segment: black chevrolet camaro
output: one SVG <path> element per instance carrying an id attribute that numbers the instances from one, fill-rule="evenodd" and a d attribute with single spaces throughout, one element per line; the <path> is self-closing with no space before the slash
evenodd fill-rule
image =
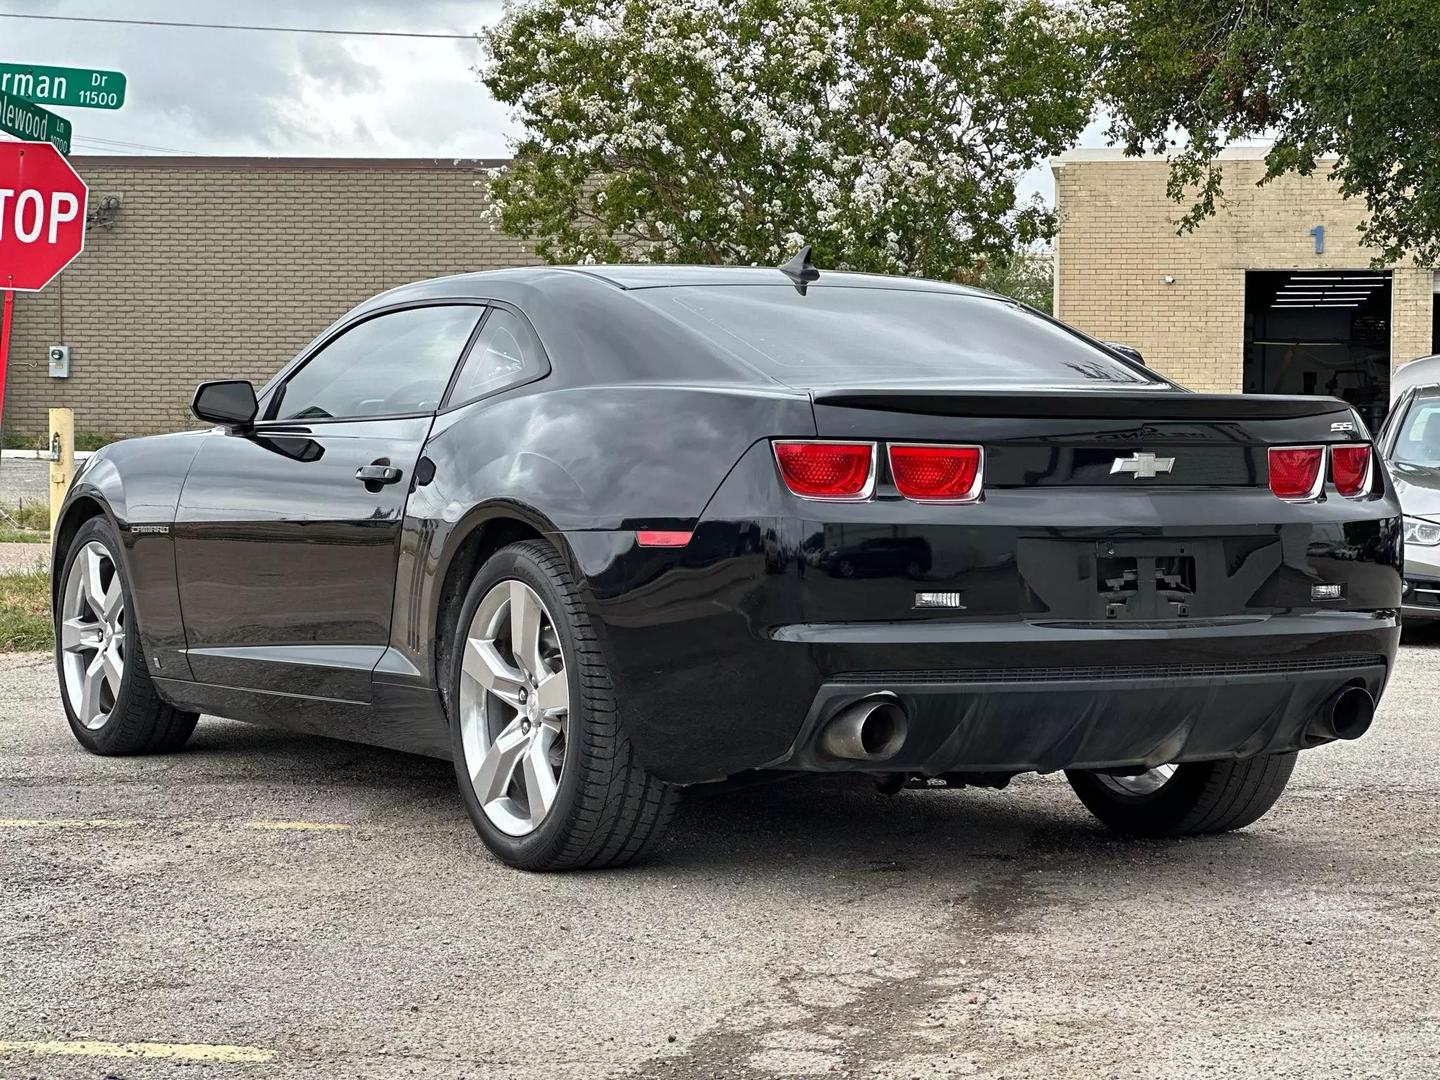
<path id="1" fill-rule="evenodd" d="M 1388 677 L 1398 642 L 1402 524 L 1393 488 L 1356 413 L 1333 398 L 1192 395 L 1121 352 L 1003 298 L 944 283 L 817 271 L 800 259 L 784 268 L 646 267 L 529 268 L 420 281 L 368 300 L 328 329 L 256 394 L 249 382 L 208 382 L 196 392 L 193 411 L 213 428 L 119 442 L 95 454 L 75 479 L 55 531 L 57 667 L 69 724 L 83 746 L 102 755 L 177 750 L 205 713 L 454 759 L 466 808 L 485 843 L 507 863 L 536 870 L 625 864 L 655 845 L 683 786 L 754 772 L 863 772 L 896 789 L 909 781 L 1002 786 L 1017 772 L 1061 770 L 1100 820 L 1128 834 L 1169 835 L 1232 830 L 1260 818 L 1283 790 L 1299 750 L 1364 734 Z"/>

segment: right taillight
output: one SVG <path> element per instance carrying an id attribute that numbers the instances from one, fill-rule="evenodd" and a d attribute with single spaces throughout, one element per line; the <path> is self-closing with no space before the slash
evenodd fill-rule
<path id="1" fill-rule="evenodd" d="M 916 501 L 959 503 L 975 502 L 980 498 L 983 484 L 983 454 L 980 446 L 909 444 L 890 444 L 888 450 L 891 474 L 896 488 L 905 498 Z"/>
<path id="2" fill-rule="evenodd" d="M 1297 446 L 1293 447 L 1270 447 L 1268 453 L 1270 490 L 1279 498 L 1291 501 L 1309 501 L 1319 497 L 1323 485 L 1325 449 L 1321 446 Z"/>
<path id="3" fill-rule="evenodd" d="M 1343 444 L 1330 447 L 1331 475 L 1337 491 L 1340 495 L 1353 498 L 1367 494 L 1370 488 L 1371 448 L 1368 444 Z"/>
<path id="4" fill-rule="evenodd" d="M 869 497 L 874 487 L 876 444 L 872 442 L 776 441 L 773 445 L 778 466 L 785 483 L 791 492 L 804 498 L 835 501 L 860 501 Z"/>

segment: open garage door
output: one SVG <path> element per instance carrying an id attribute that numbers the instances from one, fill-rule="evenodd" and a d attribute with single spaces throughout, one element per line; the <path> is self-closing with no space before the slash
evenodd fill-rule
<path id="1" fill-rule="evenodd" d="M 1247 393 L 1334 395 L 1354 405 L 1371 429 L 1377 431 L 1387 408 L 1390 365 L 1391 276 L 1389 271 L 1330 270 L 1322 271 L 1248 271 L 1246 277 L 1244 388 Z"/>

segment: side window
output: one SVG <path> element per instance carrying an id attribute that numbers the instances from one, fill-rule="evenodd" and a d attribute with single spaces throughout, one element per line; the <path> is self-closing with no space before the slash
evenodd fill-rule
<path id="1" fill-rule="evenodd" d="M 493 308 L 490 313 L 473 348 L 460 372 L 447 404 L 460 405 L 505 388 L 527 381 L 543 370 L 543 351 L 539 341 L 527 322 L 516 314 L 501 308 Z"/>
<path id="2" fill-rule="evenodd" d="M 299 420 L 377 416 L 431 411 L 437 408 L 456 362 L 485 309 L 466 305 L 437 305 L 402 310 L 371 318 L 345 331 L 299 368 L 282 386 L 272 419 Z"/>
<path id="3" fill-rule="evenodd" d="M 1440 395 L 1429 393 L 1423 397 L 1416 393 L 1399 425 L 1396 442 L 1391 457 L 1395 461 L 1428 467 L 1440 466 Z"/>

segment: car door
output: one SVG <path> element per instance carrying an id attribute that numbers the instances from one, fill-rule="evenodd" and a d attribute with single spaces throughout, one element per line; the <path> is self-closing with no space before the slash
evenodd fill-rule
<path id="1" fill-rule="evenodd" d="M 196 680 L 225 686 L 361 702 L 369 700 L 371 671 L 388 645 L 400 529 L 420 454 L 453 372 L 473 336 L 484 309 L 471 303 L 432 303 L 374 314 L 350 323 L 321 343 L 263 395 L 261 418 L 250 431 L 217 430 L 206 437 L 185 479 L 173 528 L 179 592 L 191 672 Z"/>

